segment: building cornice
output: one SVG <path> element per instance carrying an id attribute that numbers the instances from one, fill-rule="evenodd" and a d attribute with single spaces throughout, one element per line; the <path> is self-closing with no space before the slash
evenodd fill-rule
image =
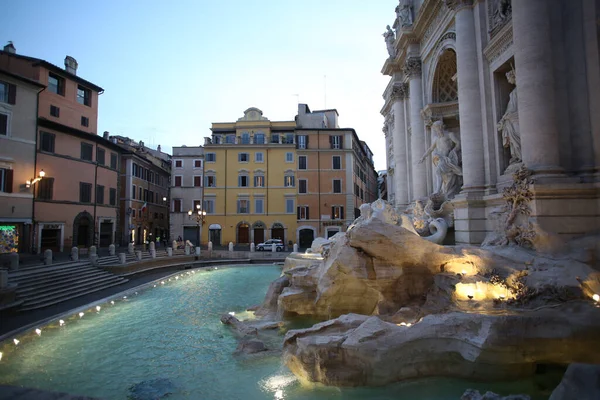
<path id="1" fill-rule="evenodd" d="M 513 45 L 513 38 L 512 21 L 513 20 L 509 21 L 493 36 L 488 45 L 484 48 L 483 53 L 487 60 L 491 63 L 499 57 L 508 49 Z"/>

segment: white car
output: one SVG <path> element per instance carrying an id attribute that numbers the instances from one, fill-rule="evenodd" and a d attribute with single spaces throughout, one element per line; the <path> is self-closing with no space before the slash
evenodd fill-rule
<path id="1" fill-rule="evenodd" d="M 272 251 L 272 246 L 275 245 L 277 250 L 275 251 L 280 252 L 284 250 L 284 245 L 281 239 L 270 239 L 263 243 L 259 243 L 256 247 L 257 252 L 258 251 Z"/>

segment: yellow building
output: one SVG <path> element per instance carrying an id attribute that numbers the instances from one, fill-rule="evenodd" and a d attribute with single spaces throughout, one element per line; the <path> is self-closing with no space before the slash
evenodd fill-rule
<path id="1" fill-rule="evenodd" d="M 274 122 L 264 117 L 262 111 L 256 108 L 248 108 L 237 122 L 211 124 L 212 136 L 205 139 L 205 170 L 204 209 L 207 213 L 204 229 L 203 242 L 213 241 L 213 245 L 226 245 L 230 242 L 239 245 L 257 244 L 272 238 L 279 238 L 287 244 L 296 241 L 297 211 L 296 204 L 296 168 L 295 121 Z"/>

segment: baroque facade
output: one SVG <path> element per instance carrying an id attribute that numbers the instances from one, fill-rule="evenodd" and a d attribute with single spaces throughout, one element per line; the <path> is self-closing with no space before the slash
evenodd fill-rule
<path id="1" fill-rule="evenodd" d="M 513 184 L 513 174 L 523 168 L 532 172 L 530 215 L 542 230 L 570 237 L 588 232 L 600 226 L 599 200 L 600 134 L 600 100 L 599 27 L 600 5 L 598 1 L 534 0 L 402 0 L 396 10 L 396 20 L 384 35 L 389 56 L 381 72 L 391 78 L 384 94 L 385 103 L 382 109 L 387 149 L 389 199 L 400 211 L 433 198 L 438 202 L 450 200 L 454 210 L 454 238 L 456 243 L 480 244 L 495 229 L 493 216 L 504 203 L 503 190 Z"/>

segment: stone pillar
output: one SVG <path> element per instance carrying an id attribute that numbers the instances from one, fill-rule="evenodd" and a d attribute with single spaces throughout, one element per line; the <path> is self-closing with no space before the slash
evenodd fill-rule
<path id="1" fill-rule="evenodd" d="M 251 253 L 255 252 L 255 245 L 256 244 L 252 243 L 250 245 L 250 251 Z"/>
<path id="2" fill-rule="evenodd" d="M 97 266 L 98 264 L 98 259 L 99 259 L 98 255 L 94 253 L 95 254 L 90 254 L 89 258 L 92 266 Z"/>
<path id="3" fill-rule="evenodd" d="M 232 242 L 229 242 L 228 248 L 229 252 L 233 252 L 234 250 L 234 246 Z"/>
<path id="4" fill-rule="evenodd" d="M 298 244 L 296 243 L 294 243 L 293 248 L 293 252 L 298 252 Z"/>
<path id="5" fill-rule="evenodd" d="M 48 249 L 44 251 L 44 264 L 47 265 L 52 265 L 52 259 L 53 255 L 52 254 L 52 250 Z"/>
<path id="6" fill-rule="evenodd" d="M 116 252 L 116 249 L 114 244 L 110 244 L 112 245 L 109 245 L 109 255 L 114 256 Z"/>
<path id="7" fill-rule="evenodd" d="M 71 257 L 72 261 L 79 261 L 79 251 L 77 247 L 72 247 L 71 252 Z"/>
<path id="8" fill-rule="evenodd" d="M 170 258 L 173 254 L 173 249 L 172 247 L 168 247 L 167 250 L 167 254 Z"/>
<path id="9" fill-rule="evenodd" d="M 276 247 L 275 243 L 273 243 L 271 249 L 272 253 L 275 253 L 276 251 L 277 245 Z"/>
<path id="10" fill-rule="evenodd" d="M 209 253 L 213 254 L 212 253 L 213 249 L 213 245 L 212 241 L 209 241 L 208 244 L 208 249 Z"/>
<path id="11" fill-rule="evenodd" d="M 151 241 L 149 244 L 149 251 L 151 252 L 156 250 L 155 243 L 156 242 Z"/>
<path id="12" fill-rule="evenodd" d="M 151 257 L 152 258 L 154 258 L 152 259 L 156 258 L 156 250 L 154 249 L 150 249 L 150 252 L 149 250 Z"/>
<path id="13" fill-rule="evenodd" d="M 128 253 L 132 255 L 134 254 L 134 247 L 133 243 L 128 243 Z"/>
<path id="14" fill-rule="evenodd" d="M 142 251 L 140 250 L 138 250 L 135 252 L 136 258 L 137 261 L 141 261 L 142 259 Z"/>
<path id="15" fill-rule="evenodd" d="M 8 287 L 8 271 L 3 269 L 0 269 L 0 290 L 4 289 Z"/>
<path id="16" fill-rule="evenodd" d="M 174 240 L 172 243 L 172 247 L 173 249 L 177 249 L 178 245 L 178 242 Z"/>
<path id="17" fill-rule="evenodd" d="M 196 256 L 200 256 L 201 254 L 201 250 L 200 246 L 196 246 L 195 249 L 195 254 Z"/>
<path id="18" fill-rule="evenodd" d="M 120 264 L 126 264 L 126 254 L 124 253 L 120 253 L 119 256 L 119 260 Z"/>
<path id="19" fill-rule="evenodd" d="M 423 94 L 421 72 L 421 60 L 417 57 L 411 57 L 407 59 L 404 70 L 409 79 L 410 114 L 411 136 L 411 153 L 413 157 L 412 173 L 413 191 L 413 195 L 414 199 L 425 197 L 427 196 L 427 180 L 426 167 L 425 163 L 414 162 L 414 160 L 419 160 L 425 152 L 425 135 L 424 124 L 420 113 L 423 107 Z M 398 165 L 396 165 L 396 175 L 398 172 Z M 396 191 L 398 194 L 398 187 Z"/>
<path id="20" fill-rule="evenodd" d="M 521 134 L 522 158 L 525 165 L 537 173 L 560 173 L 559 140 L 559 133 L 555 109 L 556 105 L 554 83 L 550 19 L 549 14 L 549 8 L 553 3 L 546 0 L 513 1 L 512 8 L 512 16 L 515 65 L 518 95 L 518 104 L 519 122 Z"/>
<path id="21" fill-rule="evenodd" d="M 399 210 L 404 210 L 407 206 L 409 202 L 408 193 L 408 177 L 407 164 L 408 150 L 406 147 L 406 125 L 404 101 L 408 94 L 408 84 L 404 83 L 398 83 L 393 86 L 391 97 L 392 97 L 392 108 L 393 116 L 390 120 L 391 124 L 395 166 L 395 207 Z"/>
<path id="22" fill-rule="evenodd" d="M 19 269 L 19 254 L 17 253 L 10 253 L 9 256 L 9 268 L 11 271 L 15 271 Z"/>
<path id="23" fill-rule="evenodd" d="M 476 32 L 474 14 L 472 6 L 473 0 L 456 0 L 450 7 L 456 11 L 455 20 L 456 29 L 457 69 L 460 128 L 460 138 L 462 154 L 463 187 L 461 192 L 482 192 L 485 188 L 485 173 L 483 139 L 483 130 L 481 104 L 481 95 L 479 79 L 478 50 L 476 39 Z"/>
<path id="24" fill-rule="evenodd" d="M 89 253 L 90 257 L 93 255 L 97 255 L 97 247 L 95 246 L 91 246 L 89 249 Z"/>
<path id="25" fill-rule="evenodd" d="M 188 256 L 191 254 L 191 249 L 190 247 L 186 242 L 185 247 L 185 255 Z"/>

